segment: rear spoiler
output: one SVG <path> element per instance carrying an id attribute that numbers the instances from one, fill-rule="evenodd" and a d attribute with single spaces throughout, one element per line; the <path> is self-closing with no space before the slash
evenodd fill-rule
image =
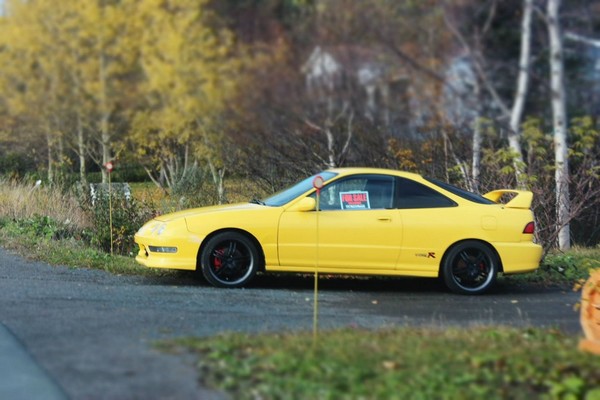
<path id="1" fill-rule="evenodd" d="M 533 198 L 533 192 L 528 191 L 505 189 L 497 190 L 485 194 L 482 196 L 496 203 L 499 203 L 499 201 L 504 194 L 510 193 L 515 195 L 509 202 L 504 205 L 507 208 L 529 209 L 531 206 Z"/>

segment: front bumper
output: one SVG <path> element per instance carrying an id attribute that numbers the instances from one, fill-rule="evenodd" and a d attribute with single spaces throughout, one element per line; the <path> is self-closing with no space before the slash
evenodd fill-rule
<path id="1" fill-rule="evenodd" d="M 197 263 L 197 256 L 199 248 L 199 242 L 198 244 L 187 241 L 177 241 L 177 245 L 170 240 L 168 242 L 161 240 L 156 237 L 146 237 L 135 235 L 135 241 L 139 247 L 139 251 L 135 259 L 138 263 L 147 267 L 154 268 L 190 270 L 195 270 Z M 176 252 L 159 251 L 162 249 L 172 249 L 177 248 Z"/>

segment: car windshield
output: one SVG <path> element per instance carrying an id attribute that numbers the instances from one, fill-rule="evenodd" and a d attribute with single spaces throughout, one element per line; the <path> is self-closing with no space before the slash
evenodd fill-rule
<path id="1" fill-rule="evenodd" d="M 282 206 L 313 188 L 313 181 L 316 176 L 321 176 L 325 182 L 326 182 L 337 175 L 335 172 L 325 171 L 307 178 L 296 184 L 273 195 L 263 200 L 261 204 L 274 207 Z"/>
<path id="2" fill-rule="evenodd" d="M 496 203 L 475 193 L 468 191 L 447 183 L 431 178 L 424 178 L 428 181 L 442 188 L 447 191 L 452 193 L 467 200 L 481 204 L 496 204 Z"/>

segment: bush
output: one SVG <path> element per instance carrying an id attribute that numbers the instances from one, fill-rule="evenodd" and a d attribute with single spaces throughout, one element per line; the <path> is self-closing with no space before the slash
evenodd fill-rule
<path id="1" fill-rule="evenodd" d="M 129 255 L 133 254 L 135 249 L 134 236 L 137 231 L 145 222 L 154 217 L 156 213 L 153 206 L 149 203 L 136 201 L 133 197 L 129 200 L 123 196 L 116 193 L 112 193 L 110 199 L 107 194 L 98 197 L 93 204 L 88 198 L 81 204 L 89 215 L 92 224 L 85 236 L 90 238 L 90 244 L 99 248 L 107 252 L 111 252 L 111 208 L 112 210 L 112 249 L 115 254 L 125 255 Z"/>
<path id="2" fill-rule="evenodd" d="M 206 188 L 206 179 L 207 173 L 197 166 L 189 169 L 184 176 L 175 183 L 171 189 L 171 193 L 173 197 L 179 197 L 179 208 L 189 208 L 208 204 L 212 204 L 216 202 L 216 196 L 210 196 Z"/>
<path id="3" fill-rule="evenodd" d="M 557 251 L 547 254 L 542 261 L 540 266 L 540 270 L 547 277 L 551 277 L 555 280 L 560 279 L 564 279 L 571 283 L 581 279 L 585 279 L 589 276 L 590 270 L 600 268 L 600 247 L 595 248 L 575 248 L 566 253 Z"/>
<path id="4" fill-rule="evenodd" d="M 78 236 L 77 228 L 68 222 L 60 222 L 48 216 L 35 215 L 29 218 L 18 221 L 17 224 L 18 228 L 25 234 L 45 238 L 51 240 L 57 240 L 71 238 Z"/>

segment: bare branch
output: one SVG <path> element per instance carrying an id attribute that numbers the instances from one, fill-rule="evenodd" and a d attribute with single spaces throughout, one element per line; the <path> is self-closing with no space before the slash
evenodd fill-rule
<path id="1" fill-rule="evenodd" d="M 600 40 L 587 37 L 571 32 L 565 32 L 564 34 L 564 38 L 573 41 L 586 44 L 593 47 L 600 48 Z"/>
<path id="2" fill-rule="evenodd" d="M 490 30 L 491 26 L 491 25 L 496 14 L 497 6 L 498 2 L 497 0 L 493 0 L 490 8 L 490 12 L 489 12 L 484 25 L 482 29 L 482 34 L 484 35 Z"/>
<path id="3" fill-rule="evenodd" d="M 347 129 L 347 135 L 346 140 L 342 149 L 340 153 L 340 156 L 344 156 L 347 154 L 352 137 L 353 136 L 352 123 L 354 117 L 354 113 L 352 112 L 351 112 L 348 118 Z"/>
<path id="4" fill-rule="evenodd" d="M 486 89 L 505 116 L 510 114 L 510 112 L 504 101 L 500 97 L 498 93 L 491 83 L 484 68 L 483 68 L 481 59 L 478 55 L 479 52 L 473 50 L 463 35 L 456 27 L 453 21 L 448 18 L 449 12 L 444 12 L 444 18 L 446 25 L 460 43 L 464 50 L 471 58 L 476 71 L 479 77 L 483 83 Z"/>

